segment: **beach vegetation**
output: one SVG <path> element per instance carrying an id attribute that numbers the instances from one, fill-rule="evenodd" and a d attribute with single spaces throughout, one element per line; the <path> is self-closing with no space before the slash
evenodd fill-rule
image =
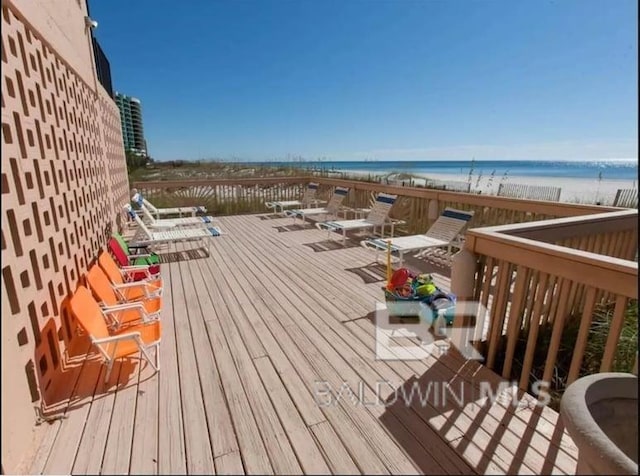
<path id="1" fill-rule="evenodd" d="M 475 160 L 475 158 L 472 158 L 468 175 L 467 182 L 469 185 L 469 189 L 471 186 L 472 180 L 476 165 Z"/>
<path id="2" fill-rule="evenodd" d="M 478 174 L 477 178 L 475 183 L 474 190 L 475 191 L 479 190 L 482 177 L 483 175 L 481 170 Z"/>
<path id="3" fill-rule="evenodd" d="M 125 153 L 126 162 L 128 173 L 130 174 L 140 168 L 145 166 L 149 163 L 154 161 L 146 155 L 137 153 L 131 150 L 126 150 Z"/>
<path id="4" fill-rule="evenodd" d="M 579 377 L 600 372 L 601 363 L 613 318 L 615 302 L 606 301 L 596 306 L 594 312 L 580 371 Z M 568 383 L 568 375 L 575 348 L 582 317 L 582 311 L 570 313 L 566 318 L 556 362 L 552 376 L 550 389 L 551 401 L 550 406 L 559 411 L 559 403 Z M 638 300 L 630 300 L 624 315 L 624 321 L 611 372 L 632 372 L 636 361 L 638 349 Z M 533 366 L 529 375 L 529 392 L 536 381 L 542 380 L 553 329 L 553 323 L 540 324 L 538 337 L 534 352 Z M 513 360 L 511 379 L 519 381 L 522 370 L 529 332 L 529 327 L 524 327 L 519 334 Z M 504 353 L 499 353 L 495 368 L 500 369 L 504 362 Z"/>
<path id="5" fill-rule="evenodd" d="M 487 181 L 485 188 L 487 194 L 492 194 L 493 190 L 493 183 L 496 171 L 494 168 L 491 173 Z"/>

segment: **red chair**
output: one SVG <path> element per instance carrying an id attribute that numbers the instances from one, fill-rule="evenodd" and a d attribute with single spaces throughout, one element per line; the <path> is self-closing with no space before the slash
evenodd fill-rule
<path id="1" fill-rule="evenodd" d="M 116 260 L 122 269 L 126 269 L 131 281 L 137 281 L 145 279 L 154 279 L 160 277 L 160 265 L 158 256 L 154 254 L 130 254 L 127 246 L 125 242 L 114 237 L 111 237 L 108 242 L 108 247 Z"/>

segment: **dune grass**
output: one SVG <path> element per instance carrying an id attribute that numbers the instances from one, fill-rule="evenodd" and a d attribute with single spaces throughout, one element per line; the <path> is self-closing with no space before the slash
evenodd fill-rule
<path id="1" fill-rule="evenodd" d="M 598 305 L 595 309 L 579 376 L 589 375 L 599 372 L 602 359 L 613 317 L 614 303 L 610 302 Z M 560 400 L 567 386 L 567 378 L 573 356 L 581 319 L 581 311 L 567 316 L 552 378 L 550 391 L 551 399 L 550 406 L 558 411 Z M 631 300 L 627 306 L 622 330 L 611 371 L 616 372 L 632 372 L 635 364 L 638 350 L 638 300 Z M 553 324 L 540 325 L 538 338 L 534 353 L 533 367 L 529 376 L 529 391 L 534 382 L 542 379 L 553 328 Z M 520 381 L 529 330 L 522 329 L 518 338 L 511 375 L 511 380 Z M 495 369 L 501 369 L 504 361 L 504 354 L 500 351 Z"/>

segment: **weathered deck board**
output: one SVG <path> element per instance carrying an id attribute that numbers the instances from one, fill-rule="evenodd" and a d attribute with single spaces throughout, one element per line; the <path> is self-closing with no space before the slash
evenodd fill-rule
<path id="1" fill-rule="evenodd" d="M 189 321 L 192 314 L 200 314 L 197 297 L 187 277 L 189 273 L 184 262 L 169 264 L 172 276 L 180 276 L 181 289 L 173 295 L 174 315 L 181 396 L 183 404 L 183 418 L 187 467 L 187 473 L 208 474 L 214 472 L 214 462 L 205 413 L 197 361 L 195 353 L 196 343 L 191 333 Z M 179 244 L 178 251 L 183 247 Z"/>
<path id="2" fill-rule="evenodd" d="M 88 360 L 82 367 L 74 392 L 70 406 L 75 409 L 67 412 L 67 416 L 62 422 L 47 462 L 43 470 L 43 474 L 70 474 L 72 469 L 84 428 L 87 417 L 98 381 L 103 376 L 100 367 L 94 365 Z M 113 383 L 117 369 L 114 365 L 114 371 L 109 379 Z"/>
<path id="3" fill-rule="evenodd" d="M 148 365 L 138 374 L 131 364 L 116 365 L 111 380 L 121 382 L 103 389 L 100 366 L 84 365 L 67 419 L 54 423 L 32 469 L 48 473 L 237 473 L 258 474 L 397 473 L 570 473 L 575 471 L 576 450 L 552 410 L 475 405 L 474 397 L 482 378 L 498 385 L 500 377 L 478 364 L 470 365 L 454 355 L 413 360 L 375 360 L 375 325 L 371 318 L 382 282 L 365 284 L 361 278 L 346 270 L 372 263 L 374 254 L 360 247 L 317 252 L 303 244 L 327 240 L 327 233 L 316 229 L 280 233 L 272 227 L 291 223 L 289 218 L 264 220 L 254 215 L 220 217 L 221 227 L 228 234 L 212 241 L 210 256 L 187 260 L 181 244 L 171 247 L 170 262 L 161 265 L 165 285 L 160 374 L 152 374 Z M 411 403 L 402 405 L 396 392 L 415 383 L 423 387 L 430 381 L 464 382 L 468 404 L 461 406 Z M 341 384 L 360 391 L 365 403 L 335 398 Z M 323 404 L 318 383 L 330 386 L 332 404 Z M 449 286 L 447 276 L 435 275 L 438 285 Z"/>
<path id="4" fill-rule="evenodd" d="M 63 385 L 58 385 L 59 391 L 55 392 L 51 402 L 41 402 L 41 406 L 49 405 L 56 408 L 58 412 L 55 419 L 49 423 L 44 424 L 39 428 L 40 432 L 40 445 L 34 452 L 33 460 L 28 463 L 24 461 L 23 466 L 27 466 L 30 474 L 38 474 L 43 472 L 48 460 L 52 454 L 51 451 L 56 443 L 57 437 L 63 422 L 60 417 L 65 417 L 69 400 L 73 395 L 84 365 L 88 362 L 86 360 L 78 365 L 74 365 L 70 370 L 70 374 L 65 380 Z M 66 366 L 63 362 L 60 367 Z M 49 419 L 54 415 L 48 415 Z"/>
<path id="5" fill-rule="evenodd" d="M 316 339 L 313 343 L 320 351 L 321 355 L 329 357 L 334 349 L 339 352 L 345 349 L 350 349 L 359 343 L 352 339 L 348 342 L 341 342 L 350 337 L 348 332 L 344 333 L 344 328 L 340 326 L 339 319 L 334 320 L 330 319 L 324 320 L 307 309 L 303 316 L 312 321 L 319 332 L 306 332 L 307 335 L 325 336 L 325 339 Z M 343 375 L 351 375 L 352 388 L 356 388 L 360 378 L 367 382 L 378 382 L 381 376 L 375 373 L 371 366 L 376 367 L 386 370 L 386 378 L 395 380 L 395 386 L 399 386 L 402 380 L 393 375 L 384 363 L 375 361 L 373 354 L 367 355 L 367 349 L 363 349 L 367 359 L 360 358 L 356 351 L 348 363 L 359 374 L 355 374 L 339 360 L 331 359 L 331 363 Z M 386 416 L 391 425 L 396 425 L 396 432 L 395 436 L 403 440 L 402 446 L 406 448 L 411 446 L 419 441 L 414 437 L 409 437 L 405 428 L 401 426 L 394 416 Z M 431 460 L 427 461 L 428 452 L 424 451 L 416 452 L 418 459 L 423 459 L 418 464 L 426 470 L 436 472 L 443 470 Z M 378 410 L 374 407 L 368 410 L 377 417 L 381 417 Z M 375 429 L 368 431 L 363 431 L 364 438 L 369 438 Z M 268 262 L 266 266 L 278 266 L 278 262 Z M 295 321 L 302 327 L 305 319 L 299 319 Z M 381 444 L 374 439 L 370 439 L 373 446 Z M 386 443 L 385 447 L 388 454 L 391 447 Z M 333 342 L 332 349 L 326 346 L 329 342 Z M 359 412 L 359 409 L 351 409 L 352 412 Z M 278 284 L 279 279 L 274 281 L 274 285 Z M 396 470 L 391 465 L 390 470 Z M 268 260 L 267 255 L 262 258 Z M 367 365 L 367 360 L 372 363 Z M 255 259 L 254 265 L 258 265 Z M 389 465 L 394 464 L 392 460 Z"/>
<path id="6" fill-rule="evenodd" d="M 247 360 L 250 356 L 243 351 L 243 347 L 233 320 L 225 320 L 222 327 L 227 335 L 232 346 L 233 356 L 236 360 L 238 369 L 244 369 L 242 381 L 252 386 L 246 390 L 253 409 L 273 418 L 272 409 L 262 407 L 261 401 L 255 398 L 263 399 L 263 395 L 269 395 L 286 431 L 288 437 L 305 471 L 316 473 L 323 472 L 327 468 L 325 463 L 320 464 L 318 458 L 321 454 L 309 444 L 302 429 L 306 428 L 302 419 L 298 420 L 297 411 L 293 403 L 287 401 L 288 397 L 284 384 L 277 378 L 265 379 L 269 374 L 269 368 L 265 366 L 265 356 L 254 359 L 255 370 L 252 369 Z M 281 434 L 270 434 L 275 426 L 280 433 L 279 423 L 267 425 L 263 424 L 264 440 L 268 448 L 281 439 Z M 296 466 L 291 468 L 281 467 L 279 461 L 284 458 L 272 453 L 282 451 L 276 447 L 269 450 L 272 455 L 271 460 L 276 461 L 274 468 L 278 473 L 293 470 L 300 472 L 300 468 Z M 243 311 L 248 318 L 260 319 L 258 312 L 250 303 L 245 302 L 242 307 Z M 223 263 L 217 269 L 227 275 L 228 286 L 237 287 L 237 283 L 231 274 L 227 273 Z M 268 330 L 263 325 L 260 329 L 260 336 L 270 335 Z M 256 379 L 258 374 L 262 380 L 264 387 Z M 280 442 L 282 448 L 288 447 L 288 443 Z M 273 340 L 266 344 L 278 346 Z M 244 333 L 253 331 L 250 329 L 244 329 Z"/>
<path id="7" fill-rule="evenodd" d="M 392 384 L 388 390 L 399 387 L 404 379 L 392 371 L 393 364 L 402 364 L 402 362 L 390 362 L 376 361 L 372 347 L 367 347 L 352 336 L 350 332 L 346 332 L 339 319 L 335 320 L 328 319 L 323 321 L 316 321 L 316 325 L 320 325 L 319 335 L 329 335 L 332 329 L 335 333 L 334 337 L 338 342 L 338 346 L 342 346 L 353 349 L 363 359 L 353 361 L 352 366 L 359 371 L 364 381 L 373 382 L 387 382 Z M 407 448 L 430 432 L 430 428 L 425 423 L 416 426 L 417 416 L 405 411 L 402 407 L 398 407 L 391 413 L 402 422 L 405 427 L 415 435 L 402 445 Z M 441 472 L 443 468 L 436 462 L 423 460 L 420 465 L 425 471 L 429 470 Z M 439 455 L 442 454 L 441 462 L 446 465 L 457 458 L 455 454 L 448 454 L 441 452 L 435 452 Z M 315 275 L 319 275 L 320 269 L 311 269 L 307 266 L 305 271 Z M 397 436 L 406 438 L 407 432 L 402 430 Z M 470 468 L 463 463 L 459 467 L 469 472 Z M 418 452 L 414 446 L 414 451 L 423 455 L 429 454 L 423 450 Z M 375 412 L 378 417 L 382 416 L 380 412 Z M 388 420 L 394 417 L 386 416 Z M 289 268 L 289 272 L 296 271 Z M 276 266 L 273 262 L 269 265 Z M 389 391 L 383 397 L 388 396 Z M 344 343 L 339 342 L 344 339 Z M 431 443 L 428 438 L 425 439 Z M 308 261 L 303 264 L 308 264 Z"/>
<path id="8" fill-rule="evenodd" d="M 174 311 L 173 296 L 178 290 L 181 285 L 178 273 L 172 274 L 169 266 L 162 266 L 163 290 L 163 308 L 161 316 L 163 334 L 160 349 L 160 356 L 161 370 L 157 377 L 159 381 L 158 418 L 160 426 L 158 436 L 158 451 L 157 455 L 158 469 L 158 474 L 186 474 L 186 465 L 184 431 L 182 416 L 182 405 L 179 381 L 177 352 L 174 323 Z"/>
<path id="9" fill-rule="evenodd" d="M 195 352 L 202 391 L 204 408 L 207 418 L 209 435 L 214 463 L 217 457 L 229 455 L 223 462 L 228 465 L 234 454 L 239 459 L 239 449 L 231 417 L 224 394 L 222 381 L 212 352 L 205 322 L 202 317 L 212 311 L 211 304 L 200 299 L 206 294 L 202 291 L 202 280 L 193 277 L 193 273 L 183 267 L 185 289 L 191 289 L 190 305 L 192 309 L 189 315 L 193 348 Z M 193 306 L 199 306 L 198 310 Z M 242 463 L 238 461 L 240 468 Z"/>
<path id="10" fill-rule="evenodd" d="M 138 391 L 137 375 L 130 376 L 126 370 L 127 360 L 123 360 L 120 366 L 120 372 L 115 374 L 118 378 L 118 388 L 115 398 L 106 444 L 101 471 L 104 474 L 121 474 L 129 472 L 130 466 L 136 404 Z M 152 421 L 149 425 L 154 425 L 157 423 Z"/>
<path id="11" fill-rule="evenodd" d="M 102 462 L 105 450 L 107 438 L 109 434 L 109 424 L 104 422 L 110 422 L 115 398 L 115 392 L 108 392 L 110 393 L 95 396 L 88 415 L 84 430 L 85 434 L 80 443 L 73 469 L 73 474 L 98 474 L 102 467 Z M 118 366 L 114 365 L 115 373 L 119 370 Z M 154 426 L 153 423 L 147 426 L 150 428 Z"/>
<path id="12" fill-rule="evenodd" d="M 296 408 L 268 357 L 262 357 L 255 360 L 254 364 L 263 383 L 265 391 L 269 396 L 277 412 L 305 473 L 316 474 L 330 474 L 330 470 L 312 436 Z"/>
<path id="13" fill-rule="evenodd" d="M 256 358 L 245 345 L 247 341 L 246 336 L 250 334 L 254 335 L 254 342 L 260 343 L 252 328 L 249 332 L 241 335 L 236 323 L 240 321 L 246 322 L 242 314 L 235 313 L 232 320 L 229 315 L 221 317 L 220 323 L 228 344 L 231 356 L 237 370 L 236 386 L 239 393 L 244 391 L 246 398 L 246 407 L 245 412 L 253 413 L 254 418 L 273 469 L 276 474 L 299 474 L 301 470 L 292 447 L 273 407 L 269 399 L 265 397 L 267 393 L 259 377 L 252 359 Z M 229 287 L 229 283 L 221 282 L 218 289 L 222 291 Z M 251 311 L 251 306 L 240 306 L 243 314 Z M 233 296 L 226 296 L 227 299 L 233 299 Z M 264 350 L 261 344 L 256 347 Z"/>
<path id="14" fill-rule="evenodd" d="M 154 370 L 150 365 L 145 364 L 139 378 L 136 414 L 133 432 L 133 439 L 131 453 L 130 474 L 158 474 L 158 446 L 159 440 L 158 435 L 160 422 L 158 418 L 159 406 L 159 381 L 154 376 Z"/>
<path id="15" fill-rule="evenodd" d="M 267 474 L 272 472 L 272 467 L 246 394 L 243 388 L 240 376 L 235 366 L 229 345 L 225 337 L 222 318 L 227 311 L 220 296 L 216 294 L 217 289 L 208 275 L 202 275 L 194 280 L 197 284 L 202 307 L 208 310 L 204 318 L 205 325 L 216 360 L 217 366 L 225 393 L 228 407 L 232 417 L 240 451 L 246 472 Z M 205 282 L 210 282 L 209 286 L 201 286 Z"/>

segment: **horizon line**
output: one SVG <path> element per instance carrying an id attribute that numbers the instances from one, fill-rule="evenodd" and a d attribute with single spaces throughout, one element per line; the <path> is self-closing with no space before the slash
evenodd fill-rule
<path id="1" fill-rule="evenodd" d="M 329 159 L 325 158 L 307 159 L 248 159 L 234 158 L 230 159 L 222 158 L 195 158 L 191 159 L 153 159 L 154 161 L 161 162 L 178 161 L 195 162 L 199 161 L 210 162 L 225 162 L 236 163 L 255 162 L 292 163 L 296 164 L 305 163 L 350 162 L 364 162 L 368 163 L 375 162 L 469 162 L 474 161 L 478 162 L 495 161 L 530 162 L 606 162 L 638 161 L 638 158 L 608 158 L 586 159 L 552 159 L 548 158 L 532 159 L 512 159 L 498 158 L 492 159 L 482 158 L 478 159 L 474 158 L 468 159 L 377 159 Z"/>

